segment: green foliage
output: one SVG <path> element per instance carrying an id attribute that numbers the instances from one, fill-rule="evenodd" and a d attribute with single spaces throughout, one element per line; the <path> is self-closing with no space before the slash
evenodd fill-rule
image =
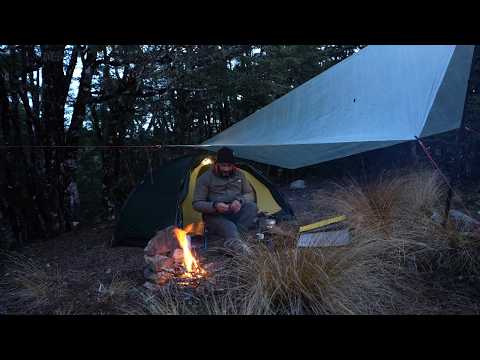
<path id="1" fill-rule="evenodd" d="M 242 45 L 162 45 L 158 46 L 107 46 L 100 52 L 103 60 L 93 83 L 93 99 L 109 98 L 104 102 L 92 102 L 86 122 L 96 133 L 97 144 L 108 145 L 190 144 L 201 142 L 276 99 L 352 53 L 357 46 L 280 45 L 268 46 Z M 113 153 L 104 152 L 103 165 L 110 168 L 112 183 L 102 185 L 109 190 L 103 195 L 118 206 L 123 203 L 130 190 L 151 166 L 161 163 L 166 154 L 152 154 L 138 150 L 121 151 L 121 161 L 115 164 Z"/>
<path id="2" fill-rule="evenodd" d="M 97 221 L 117 214 L 129 193 L 145 173 L 171 158 L 178 156 L 184 150 L 176 151 L 133 149 L 120 149 L 123 146 L 200 143 L 283 95 L 351 54 L 361 46 L 309 45 L 149 45 L 52 46 L 23 45 L 0 47 L 0 66 L 9 116 L 0 130 L 1 135 L 5 128 L 12 141 L 23 144 L 52 145 L 81 145 L 93 147 L 66 151 L 36 150 L 26 151 L 26 157 L 2 159 L 6 167 L 12 167 L 13 176 L 10 180 L 0 177 L 0 187 L 6 189 L 16 181 L 22 183 L 17 192 L 23 199 L 21 204 L 12 196 L 3 209 L 19 219 L 17 228 L 24 227 L 32 219 L 37 224 L 29 225 L 29 229 L 43 229 L 44 236 L 68 229 L 69 218 L 63 218 L 68 198 L 64 193 L 71 179 L 76 180 L 80 195 L 81 221 Z M 22 179 L 31 179 L 30 174 L 45 177 L 44 182 L 34 181 L 54 191 L 48 193 Z M 80 76 L 75 75 L 71 85 L 69 75 L 77 68 L 81 69 Z M 43 84 L 66 84 L 53 91 Z M 60 124 L 62 108 L 66 119 L 63 128 Z M 24 237 L 38 236 L 33 230 Z M 55 161 L 46 160 L 53 155 Z M 32 210 L 38 215 L 30 216 Z"/>

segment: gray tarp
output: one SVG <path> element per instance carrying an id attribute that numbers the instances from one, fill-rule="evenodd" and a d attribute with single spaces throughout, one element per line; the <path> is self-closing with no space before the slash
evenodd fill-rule
<path id="1" fill-rule="evenodd" d="M 378 45 L 365 48 L 300 86 L 200 145 L 195 146 L 215 151 L 224 146 L 232 147 L 238 157 L 292 169 L 314 164 L 408 141 L 457 128 L 461 122 L 474 46 L 436 45 Z"/>

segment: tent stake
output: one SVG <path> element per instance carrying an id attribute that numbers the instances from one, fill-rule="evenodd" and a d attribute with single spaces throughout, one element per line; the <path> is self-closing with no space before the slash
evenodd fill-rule
<path id="1" fill-rule="evenodd" d="M 448 189 L 446 204 L 444 214 L 444 219 L 442 224 L 445 228 L 447 226 L 449 215 L 450 210 L 451 206 L 451 201 L 453 193 L 451 188 Z"/>

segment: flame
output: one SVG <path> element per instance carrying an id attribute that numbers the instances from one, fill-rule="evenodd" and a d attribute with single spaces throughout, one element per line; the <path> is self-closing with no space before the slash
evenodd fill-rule
<path id="1" fill-rule="evenodd" d="M 176 238 L 183 251 L 183 265 L 186 271 L 184 275 L 186 277 L 190 277 L 201 276 L 206 274 L 206 272 L 199 264 L 192 253 L 191 250 L 190 240 L 187 234 L 192 232 L 193 228 L 193 224 L 189 224 L 184 229 L 176 228 L 173 230 Z"/>

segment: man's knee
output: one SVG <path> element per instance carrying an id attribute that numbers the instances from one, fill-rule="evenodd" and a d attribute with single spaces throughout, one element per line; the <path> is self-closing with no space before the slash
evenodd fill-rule
<path id="1" fill-rule="evenodd" d="M 229 221 L 223 225 L 222 230 L 222 235 L 226 238 L 238 238 L 239 236 L 239 234 L 238 229 L 236 224 L 230 221 Z"/>
<path id="2" fill-rule="evenodd" d="M 234 238 L 238 237 L 238 230 L 236 225 L 231 220 L 216 218 L 218 219 L 208 219 L 207 217 L 206 222 L 207 228 L 213 233 L 217 234 L 222 237 L 227 238 Z"/>

